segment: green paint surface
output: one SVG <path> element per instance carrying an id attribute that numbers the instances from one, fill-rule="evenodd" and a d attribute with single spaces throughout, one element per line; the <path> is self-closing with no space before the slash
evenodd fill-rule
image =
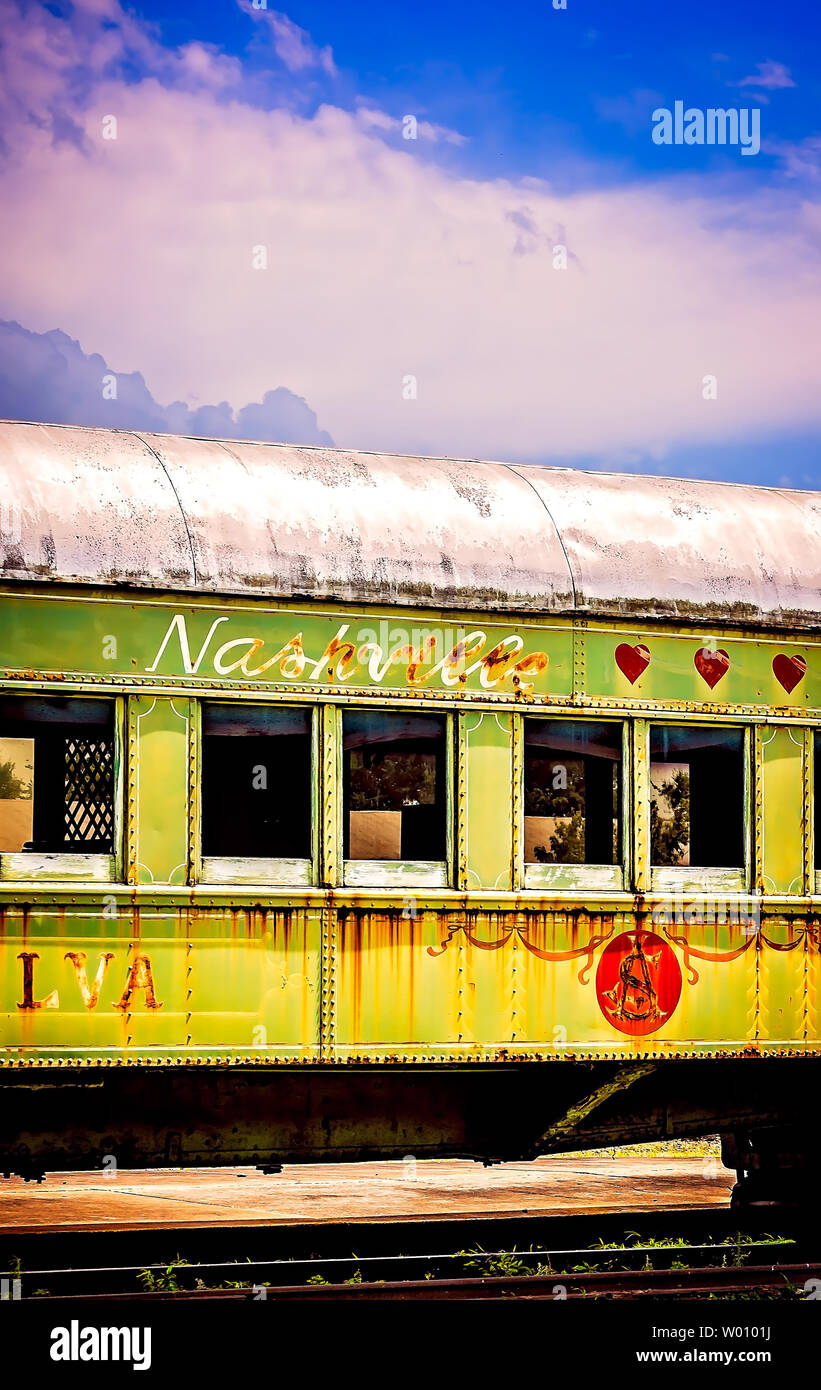
<path id="1" fill-rule="evenodd" d="M 33 1050 L 34 1055 L 68 1055 L 83 1050 L 117 1059 L 148 1050 L 167 1055 L 195 1055 L 202 1050 L 255 1056 L 309 1054 L 319 1048 L 320 927 L 318 914 L 228 910 L 191 916 L 183 911 L 135 911 L 123 905 L 113 920 L 100 915 L 45 909 L 33 915 L 9 909 L 0 936 L 0 1048 Z M 138 953 L 147 964 L 154 996 L 145 988 L 136 987 L 125 1008 L 121 1007 L 133 963 Z M 33 955 L 32 1009 L 24 1009 L 22 953 Z M 77 977 L 77 964 L 85 966 L 88 993 L 85 999 Z M 104 939 L 99 935 L 102 920 L 107 925 Z"/>
<path id="2" fill-rule="evenodd" d="M 801 893 L 803 883 L 803 730 L 788 727 L 766 726 L 762 731 L 763 787 L 762 860 L 764 891 L 771 893 Z"/>
<path id="3" fill-rule="evenodd" d="M 427 615 L 411 610 L 342 610 L 313 604 L 300 610 L 270 603 L 139 601 L 82 594 L 60 597 L 16 593 L 4 596 L 0 611 L 0 670 L 82 680 L 84 676 L 148 682 L 160 679 L 270 688 L 395 691 L 402 689 L 457 697 L 461 692 L 523 698 L 570 696 L 573 686 L 573 623 L 565 619 L 538 623 L 486 616 Z M 821 655 L 817 643 L 788 637 L 759 640 L 717 627 L 711 634 L 667 625 L 611 625 L 577 624 L 577 693 L 617 701 L 688 701 L 710 706 L 738 704 L 782 709 L 821 709 Z M 641 645 L 649 652 L 649 662 L 632 682 L 617 664 L 616 649 Z M 698 654 L 726 653 L 719 679 L 711 686 L 694 662 Z M 505 658 L 501 665 L 482 662 L 493 651 Z"/>
<path id="4" fill-rule="evenodd" d="M 461 689 L 492 693 L 570 693 L 573 638 L 569 629 L 546 628 L 524 623 L 419 616 L 416 612 L 355 613 L 312 608 L 304 611 L 260 605 L 249 611 L 238 606 L 156 602 L 152 604 L 82 598 L 70 600 L 13 596 L 4 598 L 0 618 L 0 666 L 8 670 L 39 670 L 80 677 L 86 673 L 115 678 L 188 678 L 194 681 L 286 686 L 303 689 L 330 684 L 344 689 L 402 689 L 458 693 Z"/>
<path id="5" fill-rule="evenodd" d="M 136 881 L 140 883 L 164 883 L 185 884 L 188 879 L 188 746 L 191 701 L 183 697 L 169 698 L 137 696 L 130 702 L 129 719 L 136 736 L 136 752 L 131 775 L 135 798 L 137 827 Z"/>
<path id="6" fill-rule="evenodd" d="M 568 621 L 452 620 L 405 611 L 353 613 L 317 605 L 298 612 L 266 601 L 222 604 L 96 596 L 36 597 L 14 592 L 0 603 L 0 664 L 11 674 L 3 689 L 63 694 L 83 686 L 103 694 L 107 683 L 128 697 L 128 757 L 124 805 L 135 862 L 125 870 L 140 892 L 98 884 L 80 901 L 72 885 L 1 885 L 7 905 L 0 921 L 0 1046 L 10 1058 L 155 1056 L 165 1060 L 219 1055 L 306 1060 L 318 1055 L 322 1015 L 327 1057 L 488 1056 L 521 1048 L 543 1057 L 600 1048 L 625 1057 L 652 1049 L 692 1051 L 770 1041 L 818 1047 L 821 1036 L 817 944 L 805 931 L 806 903 L 782 920 L 771 906 L 760 951 L 739 927 L 672 923 L 668 940 L 682 973 L 681 1002 L 655 1033 L 638 1039 L 615 1033 L 598 1004 L 595 981 L 602 940 L 636 928 L 641 909 L 628 897 L 596 907 L 599 888 L 571 870 L 566 881 L 493 903 L 489 895 L 512 890 L 513 710 L 527 702 L 571 699 L 573 627 Z M 313 698 L 395 695 L 394 707 L 407 710 L 410 691 L 446 702 L 461 722 L 465 799 L 455 810 L 462 817 L 468 892 L 447 898 L 441 912 L 420 903 L 417 915 L 404 915 L 413 895 L 405 888 L 347 893 L 339 884 L 339 800 L 333 739 L 322 741 L 316 832 L 332 894 L 324 900 L 299 884 L 276 897 L 264 883 L 253 891 L 221 886 L 218 907 L 189 891 L 190 817 L 196 814 L 197 790 L 189 787 L 189 731 L 196 701 L 219 681 L 220 698 L 271 691 Z M 726 669 L 711 690 L 693 659 L 710 641 L 685 627 L 577 625 L 577 693 L 589 702 L 617 702 L 652 722 L 687 706 L 701 718 L 714 707 L 743 724 L 743 709 L 801 712 L 811 724 L 821 709 L 821 656 L 817 644 L 716 632 L 714 650 L 727 653 Z M 803 730 L 769 724 L 762 739 L 762 864 L 767 893 L 802 892 Z M 128 1008 L 118 1009 L 136 956 L 148 957 L 158 1008 L 138 988 Z M 616 648 L 644 644 L 650 658 L 633 683 L 617 667 Z M 33 954 L 34 1008 L 22 1009 L 24 953 Z M 502 673 L 481 659 L 500 643 L 529 669 L 510 661 Z M 98 999 L 84 1001 L 76 963 L 80 959 L 91 983 L 102 970 Z M 790 657 L 799 657 L 791 694 L 776 677 Z M 338 914 L 335 939 L 322 935 L 322 903 Z M 435 659 L 414 665 L 404 647 L 422 651 L 433 634 Z M 475 696 L 509 705 L 477 710 Z M 585 969 L 586 942 L 603 933 Z M 162 680 L 184 687 L 173 696 Z M 551 890 L 567 892 L 551 906 Z"/>
<path id="7" fill-rule="evenodd" d="M 693 702 L 708 705 L 762 705 L 777 708 L 818 708 L 821 703 L 821 654 L 814 645 L 789 641 L 754 641 L 716 630 L 712 644 L 710 634 L 669 633 L 652 628 L 625 630 L 590 630 L 584 632 L 585 670 L 584 690 L 590 695 L 626 701 Z M 806 672 L 789 693 L 777 678 L 772 664 L 780 656 L 797 657 L 806 663 Z M 619 666 L 615 655 L 620 646 L 636 648 L 641 644 L 649 655 L 649 661 L 632 682 Z M 718 655 L 725 654 L 728 662 L 712 658 L 711 644 Z M 696 655 L 701 654 L 702 672 L 696 667 Z M 717 679 L 712 687 L 706 676 Z"/>
<path id="8" fill-rule="evenodd" d="M 461 715 L 465 739 L 467 798 L 466 810 L 467 888 L 510 889 L 512 881 L 512 784 L 513 716 L 507 713 L 471 712 Z"/>

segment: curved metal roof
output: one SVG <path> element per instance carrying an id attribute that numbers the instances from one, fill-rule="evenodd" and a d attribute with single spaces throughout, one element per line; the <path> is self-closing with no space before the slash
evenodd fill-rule
<path id="1" fill-rule="evenodd" d="M 4 581 L 40 581 L 232 594 L 419 605 L 445 609 L 481 607 L 525 614 L 569 612 L 604 615 L 662 616 L 810 627 L 821 626 L 821 493 L 470 460 L 395 456 L 325 448 L 196 439 L 121 431 L 10 422 L 0 424 L 0 554 Z"/>

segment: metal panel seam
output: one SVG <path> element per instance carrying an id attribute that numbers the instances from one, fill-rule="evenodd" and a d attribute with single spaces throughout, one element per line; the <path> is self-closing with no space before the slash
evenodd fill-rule
<path id="1" fill-rule="evenodd" d="M 189 543 L 192 563 L 193 579 L 195 586 L 198 582 L 195 549 L 192 536 L 181 500 L 169 471 L 160 455 L 144 437 L 135 431 L 128 431 L 131 435 L 142 443 L 153 455 L 163 471 L 175 496 Z"/>
<path id="2" fill-rule="evenodd" d="M 553 526 L 568 568 L 568 572 L 573 596 L 573 609 L 578 610 L 577 591 L 576 582 L 567 550 L 562 536 L 554 517 L 541 494 L 535 487 L 532 482 L 513 465 L 506 463 L 501 465 L 519 477 L 530 488 L 541 504 L 550 519 Z"/>

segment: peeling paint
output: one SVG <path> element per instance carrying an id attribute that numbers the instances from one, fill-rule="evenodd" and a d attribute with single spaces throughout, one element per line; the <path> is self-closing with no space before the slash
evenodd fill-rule
<path id="1" fill-rule="evenodd" d="M 506 611 L 513 613 L 563 613 L 820 627 L 821 613 L 816 556 L 821 542 L 821 494 L 730 484 L 454 459 L 407 457 L 291 445 L 239 443 L 49 425 L 0 423 L 0 471 L 9 505 L 22 520 L 21 535 L 4 543 L 0 558 L 5 579 L 162 587 L 179 590 Z M 43 537 L 48 537 L 48 562 L 43 563 Z"/>

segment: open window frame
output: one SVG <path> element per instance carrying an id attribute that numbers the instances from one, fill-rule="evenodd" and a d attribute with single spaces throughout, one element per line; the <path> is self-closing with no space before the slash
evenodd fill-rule
<path id="1" fill-rule="evenodd" d="M 643 790 L 648 829 L 648 865 L 651 892 L 680 894 L 725 892 L 734 893 L 747 893 L 750 887 L 752 856 L 752 818 L 750 813 L 752 789 L 752 750 L 753 730 L 751 726 L 734 721 L 681 720 L 674 717 L 648 718 L 644 732 L 647 781 Z M 742 733 L 742 841 L 744 861 L 742 866 L 712 867 L 685 865 L 660 866 L 652 864 L 652 850 L 649 844 L 650 805 L 651 737 L 653 728 L 680 728 L 678 727 L 720 729 Z"/>
<path id="2" fill-rule="evenodd" d="M 599 717 L 587 711 L 563 715 L 551 710 L 544 713 L 530 711 L 517 717 L 518 764 L 520 769 L 520 777 L 516 800 L 520 809 L 521 819 L 519 876 L 525 890 L 530 891 L 575 893 L 579 889 L 607 892 L 624 891 L 631 880 L 631 837 L 628 831 L 631 821 L 632 791 L 630 772 L 631 764 L 631 729 L 629 720 Z M 525 718 L 554 723 L 621 725 L 620 816 L 621 862 L 616 864 L 558 863 L 552 864 L 526 862 L 525 857 L 525 785 L 527 770 L 525 751 Z"/>
<path id="3" fill-rule="evenodd" d="M 94 701 L 113 708 L 112 730 L 113 750 L 112 809 L 113 823 L 111 852 L 53 851 L 22 850 L 0 852 L 0 884 L 41 882 L 50 883 L 120 883 L 124 881 L 124 770 L 126 699 L 120 696 L 99 696 L 82 691 L 67 695 L 61 694 L 59 698 L 69 704 L 73 700 L 88 702 Z M 33 698 L 54 699 L 54 691 L 31 691 Z M 4 697 L 15 698 L 15 692 L 3 691 Z"/>
<path id="4" fill-rule="evenodd" d="M 338 813 L 336 830 L 342 866 L 342 882 L 344 887 L 404 890 L 449 888 L 453 883 L 454 843 L 455 717 L 452 710 L 436 710 L 444 718 L 444 768 L 445 860 L 344 859 L 344 817 L 347 813 L 344 764 L 343 708 L 338 706 L 335 710 L 336 722 Z M 382 706 L 370 706 L 357 704 L 356 711 L 389 714 L 395 712 Z M 405 710 L 395 711 L 400 717 Z"/>
<path id="5" fill-rule="evenodd" d="M 203 700 L 196 700 L 194 710 L 195 732 L 199 775 L 197 779 L 195 816 L 196 834 L 193 870 L 195 882 L 205 886 L 238 885 L 297 888 L 315 886 L 319 880 L 318 854 L 320 834 L 319 827 L 319 764 L 320 708 L 316 705 L 309 706 L 310 762 L 310 858 L 268 856 L 202 855 L 203 802 Z M 293 708 L 306 709 L 303 703 L 290 702 L 286 705 L 253 700 L 254 705 L 272 709 Z M 247 702 L 218 699 L 208 702 L 221 705 L 235 704 L 241 710 Z"/>

